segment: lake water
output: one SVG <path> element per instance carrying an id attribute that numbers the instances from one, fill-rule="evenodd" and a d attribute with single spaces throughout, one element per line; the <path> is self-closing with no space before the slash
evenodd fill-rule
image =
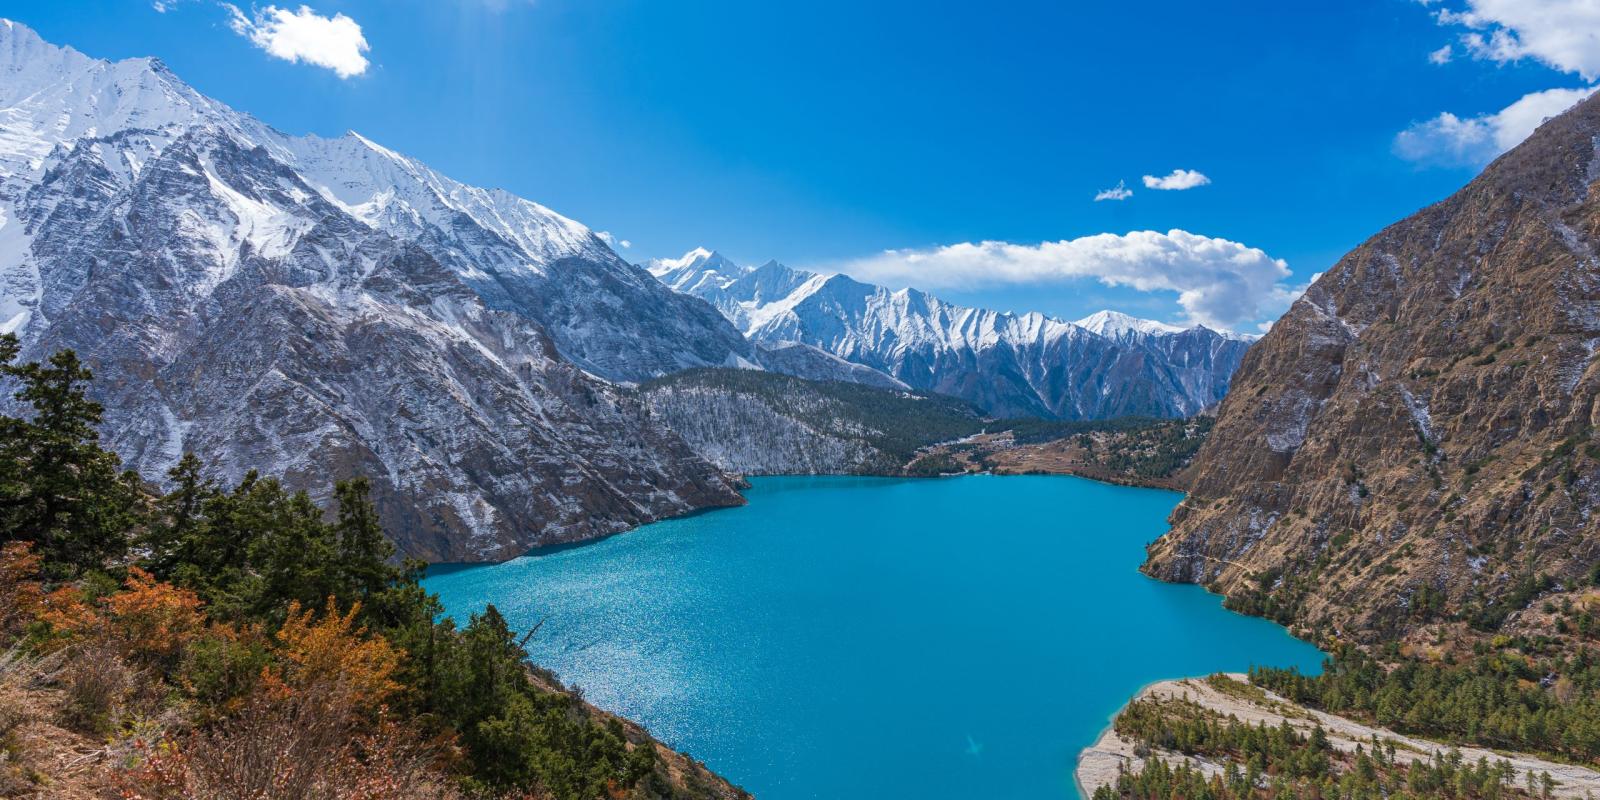
<path id="1" fill-rule="evenodd" d="M 607 540 L 490 566 L 436 570 L 425 582 L 459 621 L 492 601 L 519 631 L 546 619 L 528 649 L 596 704 L 633 719 L 765 800 L 812 798 L 1073 798 L 1075 758 L 1135 691 L 1154 680 L 1267 664 L 1316 670 L 1322 655 L 1269 622 L 1233 614 L 1199 587 L 1158 583 L 1137 573 L 1145 544 L 1160 535 L 1179 494 L 1052 476 L 976 476 L 946 479 L 754 478 L 748 506 L 658 523 Z"/>

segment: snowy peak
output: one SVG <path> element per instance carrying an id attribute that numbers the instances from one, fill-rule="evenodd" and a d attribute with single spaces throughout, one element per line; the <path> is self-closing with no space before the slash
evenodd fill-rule
<path id="1" fill-rule="evenodd" d="M 1145 335 L 1156 335 L 1183 332 L 1184 328 L 1156 321 L 1138 318 L 1112 310 L 1103 310 L 1078 320 L 1075 324 L 1099 335 L 1111 338 L 1119 338 L 1130 334 Z"/>
<path id="2" fill-rule="evenodd" d="M 23 66 L 31 63 L 73 61 L 83 64 L 95 61 L 69 47 L 58 47 L 47 43 L 32 29 L 26 25 L 9 19 L 0 19 L 0 68 L 8 77 L 20 73 Z M 10 87 L 10 91 L 15 91 L 17 87 Z"/>
<path id="3" fill-rule="evenodd" d="M 57 146 L 86 137 L 109 138 L 119 133 L 138 132 L 161 146 L 198 124 L 222 128 L 244 141 L 258 144 L 267 128 L 208 99 L 185 84 L 154 58 L 137 58 L 114 62 L 91 58 L 71 48 L 48 44 L 24 24 L 9 21 L 0 27 L 0 180 L 39 172 Z"/>
<path id="4" fill-rule="evenodd" d="M 720 253 L 703 247 L 696 247 L 678 258 L 663 258 L 653 259 L 646 263 L 646 269 L 654 275 L 692 271 L 720 271 L 736 275 L 742 273 L 744 269 Z"/>
<path id="5" fill-rule="evenodd" d="M 135 134 L 145 140 L 142 151 L 123 160 L 143 161 L 190 129 L 207 126 L 227 134 L 247 148 L 261 145 L 335 205 L 373 228 L 408 237 L 454 238 L 465 221 L 492 235 L 476 246 L 509 245 L 515 252 L 481 260 L 536 270 L 561 259 L 577 257 L 619 262 L 585 226 L 508 192 L 467 186 L 353 131 L 341 137 L 288 136 L 196 92 L 152 57 L 109 62 L 44 42 L 25 25 L 0 26 L 0 179 L 40 174 L 57 147 L 85 138 L 108 139 Z M 490 278 L 494 271 L 475 271 L 467 278 Z M 468 243 L 450 242 L 463 250 Z"/>
<path id="6" fill-rule="evenodd" d="M 507 191 L 468 186 L 355 133 L 332 138 L 289 136 L 196 92 L 155 59 L 101 60 L 46 43 L 24 25 L 0 23 L 0 331 L 17 333 L 29 361 L 66 347 L 77 350 L 101 378 L 94 388 L 107 411 L 100 434 L 131 469 L 156 478 L 185 452 L 198 453 L 229 481 L 254 468 L 315 492 L 354 472 L 371 476 L 384 523 L 405 554 L 452 561 L 516 555 L 537 544 L 611 533 L 664 516 L 739 500 L 724 477 L 607 381 L 634 382 L 691 367 L 747 362 L 754 349 L 722 315 L 621 260 L 585 226 Z"/>
<path id="7" fill-rule="evenodd" d="M 1247 343 L 1256 341 L 1261 336 L 1207 328 L 1202 325 L 1183 327 L 1136 317 L 1112 310 L 1102 310 L 1075 322 L 1076 325 L 1102 336 L 1114 339 L 1133 337 L 1155 337 L 1193 332 L 1198 332 L 1232 341 Z"/>
<path id="8" fill-rule="evenodd" d="M 702 247 L 696 247 L 678 258 L 660 258 L 647 261 L 641 266 L 652 275 L 675 291 L 698 296 L 724 288 L 745 274 L 747 270 L 718 252 Z"/>
<path id="9" fill-rule="evenodd" d="M 35 49 L 47 45 L 38 34 L 26 25 L 6 18 L 0 18 L 0 63 L 9 63 L 12 59 L 14 52 L 26 49 Z M 64 50 L 70 50 L 70 48 L 60 48 Z"/>
<path id="10" fill-rule="evenodd" d="M 1105 310 L 1075 324 L 1036 313 L 1015 314 L 955 305 L 913 288 L 891 289 L 854 280 L 848 276 L 795 270 L 772 260 L 753 270 L 716 263 L 716 253 L 700 248 L 680 258 L 651 262 L 648 270 L 676 290 L 694 295 L 710 303 L 756 344 L 770 349 L 797 343 L 877 371 L 909 386 L 960 396 L 997 415 L 1096 418 L 1124 415 L 1185 416 L 1217 402 L 1246 347 L 1247 342 L 1198 327 L 1188 329 Z"/>
<path id="11" fill-rule="evenodd" d="M 793 269 L 774 260 L 770 260 L 759 267 L 747 271 L 737 280 L 725 287 L 732 296 L 741 302 L 762 305 L 784 299 L 808 282 L 817 277 L 816 273 Z"/>

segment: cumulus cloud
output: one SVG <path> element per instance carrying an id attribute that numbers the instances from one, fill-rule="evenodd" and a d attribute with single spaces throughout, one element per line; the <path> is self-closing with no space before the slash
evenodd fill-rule
<path id="1" fill-rule="evenodd" d="M 1142 176 L 1143 183 L 1146 188 L 1158 190 L 1187 190 L 1211 183 L 1210 178 L 1195 170 L 1175 169 L 1172 173 L 1161 177 L 1150 175 Z"/>
<path id="2" fill-rule="evenodd" d="M 1592 84 L 1600 75 L 1600 4 L 1592 0 L 1466 0 L 1464 10 L 1440 9 L 1433 14 L 1439 25 L 1461 29 L 1459 40 L 1462 52 L 1471 58 L 1504 64 L 1530 59 L 1563 73 L 1576 74 Z M 1545 120 L 1560 113 L 1594 92 L 1596 86 L 1552 89 L 1530 93 L 1500 111 L 1467 117 L 1446 111 L 1409 127 L 1395 136 L 1395 154 L 1421 164 L 1479 167 L 1522 141 Z M 1448 45 L 1428 55 L 1435 64 L 1449 62 L 1456 51 Z"/>
<path id="3" fill-rule="evenodd" d="M 1529 94 L 1497 112 L 1463 118 L 1449 112 L 1443 112 L 1431 119 L 1415 123 L 1397 135 L 1394 142 L 1394 152 L 1403 158 L 1422 164 L 1444 166 L 1481 166 L 1521 142 L 1546 120 L 1561 113 L 1594 92 L 1595 87 L 1544 90 Z"/>
<path id="4" fill-rule="evenodd" d="M 866 281 L 891 285 L 913 285 L 924 289 L 965 288 L 998 284 L 1032 284 L 1089 279 L 1114 287 L 1128 287 L 1141 291 L 1172 291 L 1190 321 L 1221 329 L 1276 314 L 1292 302 L 1295 290 L 1283 283 L 1291 275 L 1284 261 L 1270 257 L 1261 250 L 1228 240 L 1172 229 L 1168 232 L 1136 231 L 1124 235 L 1104 234 L 1033 245 L 991 241 L 918 249 L 891 250 L 839 266 L 839 270 Z"/>
<path id="5" fill-rule="evenodd" d="M 253 17 L 247 15 L 236 6 L 225 4 L 230 14 L 230 27 L 270 55 L 292 62 L 302 62 L 331 69 L 343 79 L 365 73 L 369 63 L 364 55 L 370 48 L 358 23 L 343 13 L 337 13 L 330 17 L 320 16 L 307 6 L 302 5 L 295 11 L 273 6 L 257 11 Z"/>
<path id="6" fill-rule="evenodd" d="M 1574 73 L 1591 82 L 1600 77 L 1600 4 L 1590 0 L 1468 0 L 1463 11 L 1440 10 L 1435 17 L 1441 25 L 1466 27 L 1469 31 L 1461 35 L 1462 45 L 1472 57 L 1504 63 L 1530 58 L 1562 72 Z"/>
<path id="7" fill-rule="evenodd" d="M 621 248 L 626 249 L 632 246 L 631 241 L 617 237 L 609 231 L 598 231 L 595 235 L 613 249 Z"/>
<path id="8" fill-rule="evenodd" d="M 1127 199 L 1133 195 L 1133 191 L 1125 187 L 1125 181 L 1121 181 L 1114 187 L 1102 190 L 1097 193 L 1094 198 L 1094 202 L 1109 201 L 1119 201 Z"/>

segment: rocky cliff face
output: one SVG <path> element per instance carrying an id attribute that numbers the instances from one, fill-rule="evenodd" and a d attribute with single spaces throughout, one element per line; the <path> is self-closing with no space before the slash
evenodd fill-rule
<path id="1" fill-rule="evenodd" d="M 1168 417 L 1189 416 L 1219 401 L 1251 340 L 1198 327 L 1181 329 L 1106 311 L 1074 324 L 1035 313 L 1020 315 L 954 305 L 914 289 L 893 290 L 856 281 L 844 275 L 823 275 L 790 268 L 773 261 L 748 270 L 713 252 L 698 248 L 681 258 L 653 261 L 646 267 L 669 286 L 708 301 L 758 345 L 769 348 L 804 345 L 883 374 L 902 386 L 951 395 L 972 402 L 994 416 L 1097 419 L 1134 415 Z"/>
<path id="2" fill-rule="evenodd" d="M 656 415 L 704 457 L 726 470 L 744 474 L 901 474 L 923 447 L 977 434 L 989 424 L 974 407 L 953 398 L 837 380 L 818 382 L 772 372 L 730 369 L 689 370 L 642 384 L 637 393 Z"/>
<path id="3" fill-rule="evenodd" d="M 361 472 L 374 478 L 376 500 L 403 553 L 440 561 L 512 557 L 537 544 L 588 538 L 700 507 L 741 502 L 729 480 L 655 420 L 638 401 L 600 378 L 632 381 L 689 366 L 740 362 L 753 350 L 738 332 L 706 304 L 668 291 L 644 271 L 625 263 L 580 224 L 510 194 L 467 187 L 353 134 L 336 140 L 287 136 L 196 93 L 153 59 L 104 62 L 44 42 L 21 24 L 0 22 L 0 331 L 19 333 L 26 359 L 73 347 L 92 365 L 107 413 L 104 437 L 141 474 L 157 478 L 185 451 L 197 452 L 231 480 L 253 467 L 321 495 L 335 478 Z"/>
<path id="4" fill-rule="evenodd" d="M 653 388 L 644 396 L 654 412 L 689 442 L 696 452 L 725 470 L 748 475 L 814 475 L 889 472 L 899 466 L 869 444 L 861 432 L 831 430 L 824 420 L 837 412 L 834 405 L 805 385 L 783 398 L 756 397 L 729 387 L 675 384 Z M 793 413 L 795 404 L 802 405 L 804 414 Z"/>
<path id="5" fill-rule="evenodd" d="M 1227 592 L 1238 605 L 1304 625 L 1313 632 L 1371 639 L 1398 634 L 1449 616 L 1492 631 L 1546 584 L 1574 586 L 1600 558 L 1600 482 L 1597 393 L 1600 389 L 1600 186 L 1600 99 L 1590 99 L 1546 124 L 1455 195 L 1380 232 L 1330 268 L 1245 357 L 1192 474 L 1192 493 L 1172 515 L 1173 530 L 1151 547 L 1146 570 L 1161 578 L 1206 583 Z"/>

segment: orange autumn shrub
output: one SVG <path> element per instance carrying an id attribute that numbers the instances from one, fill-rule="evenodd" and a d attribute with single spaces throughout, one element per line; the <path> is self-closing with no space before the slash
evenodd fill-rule
<path id="1" fill-rule="evenodd" d="M 130 567 L 123 590 L 110 595 L 97 605 L 89 601 L 77 586 L 63 586 L 42 597 L 36 606 L 36 618 L 49 627 L 49 645 L 90 644 L 114 649 L 123 655 L 140 661 L 171 666 L 181 658 L 185 646 L 206 631 L 206 619 L 201 610 L 202 602 L 194 592 L 157 580 L 139 567 Z"/>
<path id="2" fill-rule="evenodd" d="M 184 647 L 206 630 L 206 620 L 200 609 L 203 603 L 194 592 L 157 580 L 149 573 L 137 567 L 130 567 L 124 591 L 111 595 L 105 603 L 117 633 L 131 655 L 148 661 L 173 662 L 181 655 Z"/>
<path id="3" fill-rule="evenodd" d="M 0 643 L 3 643 L 19 633 L 34 617 L 42 605 L 44 598 L 43 586 L 37 579 L 41 558 L 32 551 L 31 544 L 26 542 L 9 542 L 0 548 Z"/>
<path id="4" fill-rule="evenodd" d="M 318 693 L 359 708 L 376 708 L 401 688 L 393 678 L 400 664 L 400 654 L 380 636 L 366 637 L 364 628 L 355 622 L 361 606 L 358 602 L 342 615 L 330 597 L 325 614 L 318 620 L 310 610 L 302 610 L 298 603 L 291 603 L 286 621 L 278 633 L 281 666 L 272 674 L 270 682 L 281 693 Z"/>
<path id="5" fill-rule="evenodd" d="M 75 586 L 63 586 L 52 591 L 43 597 L 38 607 L 37 619 L 48 626 L 52 639 L 57 643 L 63 644 L 76 640 L 103 629 L 103 618 L 85 598 L 83 592 Z"/>

